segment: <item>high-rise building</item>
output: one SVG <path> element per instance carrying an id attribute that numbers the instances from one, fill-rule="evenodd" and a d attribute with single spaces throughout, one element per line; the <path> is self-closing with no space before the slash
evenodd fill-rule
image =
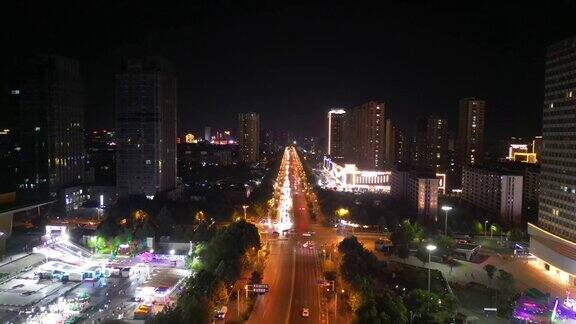
<path id="1" fill-rule="evenodd" d="M 485 116 L 485 101 L 472 98 L 466 98 L 459 101 L 459 116 L 458 139 L 458 149 L 459 161 L 461 165 L 474 164 L 481 164 L 484 157 L 484 138 Z"/>
<path id="2" fill-rule="evenodd" d="M 35 192 L 40 197 L 48 193 L 53 197 L 63 188 L 83 182 L 85 158 L 84 145 L 84 86 L 80 71 L 79 61 L 56 55 L 45 55 L 28 60 L 22 65 L 11 93 L 10 103 L 17 108 L 16 125 L 15 129 L 18 155 L 18 189 L 30 193 Z"/>
<path id="3" fill-rule="evenodd" d="M 344 157 L 344 146 L 345 136 L 344 136 L 346 120 L 346 111 L 343 109 L 333 109 L 328 112 L 328 136 L 327 151 L 327 155 L 332 157 L 334 159 L 340 159 Z"/>
<path id="4" fill-rule="evenodd" d="M 261 153 L 265 156 L 269 157 L 273 155 L 276 151 L 276 147 L 274 141 L 274 133 L 273 131 L 268 129 L 269 130 L 262 130 L 260 136 L 261 148 Z"/>
<path id="5" fill-rule="evenodd" d="M 106 129 L 100 130 L 96 129 L 85 133 L 85 145 L 87 154 L 86 163 L 87 170 L 93 170 L 94 176 L 94 184 L 99 185 L 115 185 L 116 181 L 116 136 L 115 132 Z"/>
<path id="6" fill-rule="evenodd" d="M 391 187 L 390 192 L 393 197 L 406 201 L 415 208 L 420 219 L 430 222 L 437 220 L 438 204 L 438 198 L 440 181 L 434 173 L 411 170 L 405 167 L 402 166 L 393 168 L 390 178 Z"/>
<path id="7" fill-rule="evenodd" d="M 247 113 L 241 113 L 238 115 L 239 125 L 239 138 L 238 142 L 239 146 L 239 157 L 241 162 L 251 163 L 258 162 L 260 154 L 260 121 L 259 114 L 252 112 Z"/>
<path id="8" fill-rule="evenodd" d="M 347 122 L 345 134 L 345 151 L 347 159 L 352 160 L 358 164 L 360 168 L 369 169 L 382 169 L 386 166 L 385 137 L 386 132 L 385 117 L 385 104 L 375 101 L 371 101 L 367 103 L 351 109 L 347 112 Z"/>
<path id="9" fill-rule="evenodd" d="M 393 140 L 392 138 L 393 152 L 393 165 L 406 164 L 409 162 L 410 150 L 409 143 L 401 129 L 395 126 L 392 126 L 392 134 Z"/>
<path id="10" fill-rule="evenodd" d="M 532 143 L 532 153 L 534 153 L 536 157 L 537 162 L 538 161 L 541 159 L 542 155 L 542 148 L 543 140 L 542 136 L 535 136 Z"/>
<path id="11" fill-rule="evenodd" d="M 497 219 L 504 224 L 509 224 L 520 225 L 522 220 L 523 184 L 523 175 L 521 173 L 500 168 L 491 168 L 478 166 L 464 165 L 462 172 L 462 199 L 473 205 L 484 209 L 488 214 Z"/>
<path id="12" fill-rule="evenodd" d="M 544 88 L 543 127 L 543 144 L 541 162 L 541 170 L 539 200 L 538 227 L 529 223 L 528 230 L 530 237 L 530 251 L 537 259 L 544 270 L 550 271 L 553 275 L 569 285 L 576 285 L 576 190 L 575 171 L 576 163 L 574 159 L 576 152 L 574 145 L 576 126 L 574 122 L 574 112 L 576 108 L 576 60 L 572 59 L 576 56 L 576 36 L 562 41 L 548 47 L 545 61 Z"/>
<path id="13" fill-rule="evenodd" d="M 211 127 L 207 126 L 204 129 L 204 140 L 209 143 L 211 140 Z"/>
<path id="14" fill-rule="evenodd" d="M 417 118 L 417 124 L 414 157 L 414 165 L 420 168 L 429 169 L 438 172 L 446 172 L 448 165 L 448 124 L 446 119 L 433 116 Z"/>
<path id="15" fill-rule="evenodd" d="M 176 128 L 177 94 L 176 79 L 171 68 L 167 62 L 162 59 L 154 57 L 146 57 L 139 59 L 126 59 L 121 62 L 119 71 L 116 75 L 115 103 L 117 130 L 117 186 L 120 194 L 143 194 L 150 197 L 157 193 L 175 188 L 176 184 Z"/>
<path id="16" fill-rule="evenodd" d="M 386 169 L 390 170 L 394 164 L 394 151 L 395 147 L 394 138 L 394 128 L 391 119 L 386 119 L 385 130 L 385 141 L 384 146 L 385 154 L 384 156 L 385 160 L 384 165 Z"/>

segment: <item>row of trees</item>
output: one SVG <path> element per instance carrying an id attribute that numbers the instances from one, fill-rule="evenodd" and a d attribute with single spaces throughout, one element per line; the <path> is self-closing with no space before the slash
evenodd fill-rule
<path id="1" fill-rule="evenodd" d="M 453 295 L 447 294 L 441 296 L 419 289 L 414 289 L 407 291 L 396 291 L 390 287 L 398 283 L 398 278 L 388 270 L 384 264 L 377 260 L 375 256 L 361 245 L 353 235 L 340 242 L 338 248 L 342 255 L 340 266 L 340 272 L 343 279 L 351 286 L 348 302 L 357 319 L 358 323 L 406 323 L 416 318 L 418 323 L 435 323 L 448 322 L 453 318 L 456 308 L 456 301 Z M 394 274 L 402 275 L 402 271 Z M 412 278 L 402 278 L 408 281 Z M 409 242 L 411 236 L 407 238 Z"/>
<path id="2" fill-rule="evenodd" d="M 219 220 L 227 219 L 231 213 L 231 208 L 225 208 L 221 210 L 214 208 L 205 208 L 205 202 L 192 202 L 179 200 L 175 201 L 164 198 L 160 195 L 152 200 L 140 195 L 133 195 L 126 197 L 120 198 L 116 203 L 106 209 L 103 220 L 97 230 L 97 234 L 108 239 L 124 233 L 126 229 L 130 230 L 136 238 L 167 236 L 172 236 L 179 227 L 181 238 L 191 239 L 192 233 L 185 234 L 187 226 L 194 226 Z M 213 205 L 226 205 L 225 201 Z"/>
<path id="3" fill-rule="evenodd" d="M 192 262 L 197 271 L 188 281 L 175 308 L 165 310 L 154 317 L 151 323 L 189 323 L 194 324 L 207 323 L 211 321 L 217 309 L 227 303 L 228 295 L 227 286 L 234 283 L 239 277 L 242 271 L 250 267 L 250 255 L 259 250 L 261 245 L 258 230 L 254 225 L 241 220 L 241 221 L 233 223 L 217 233 L 207 244 L 198 246 Z M 253 281 L 261 281 L 261 276 L 253 274 Z"/>

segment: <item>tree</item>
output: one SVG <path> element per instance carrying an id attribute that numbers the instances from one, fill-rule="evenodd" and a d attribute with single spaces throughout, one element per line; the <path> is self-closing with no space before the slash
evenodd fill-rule
<path id="1" fill-rule="evenodd" d="M 518 242 L 522 241 L 523 237 L 523 233 L 524 234 L 522 230 L 518 228 L 514 228 L 508 233 L 508 237 L 510 241 L 514 242 Z"/>
<path id="2" fill-rule="evenodd" d="M 263 279 L 261 274 L 257 271 L 253 271 L 249 280 L 250 284 L 258 284 L 262 283 L 262 279 Z"/>
<path id="3" fill-rule="evenodd" d="M 453 239 L 451 237 L 444 235 L 439 235 L 436 239 L 436 244 L 437 244 L 439 248 L 445 256 L 451 256 L 454 252 L 455 247 L 455 243 Z"/>
<path id="4" fill-rule="evenodd" d="M 415 289 L 408 294 L 404 300 L 406 307 L 412 311 L 415 317 L 419 317 L 419 320 L 414 322 L 421 323 L 438 323 L 451 322 L 457 307 L 457 300 L 453 295 L 449 294 L 446 295 L 441 298 L 437 295 L 421 289 Z"/>
<path id="5" fill-rule="evenodd" d="M 484 233 L 484 229 L 482 224 L 476 219 L 473 220 L 473 224 L 472 226 L 475 234 L 482 234 Z"/>
<path id="6" fill-rule="evenodd" d="M 490 280 L 492 280 L 497 269 L 494 265 L 490 264 L 486 264 L 483 268 L 486 272 L 486 273 Z"/>
<path id="7" fill-rule="evenodd" d="M 363 245 L 359 242 L 355 236 L 349 236 L 342 240 L 338 245 L 338 250 L 339 252 L 344 254 L 349 253 L 356 252 L 360 251 L 364 249 Z"/>
<path id="8" fill-rule="evenodd" d="M 120 236 L 118 235 L 114 237 L 111 244 L 112 246 L 112 250 L 114 251 L 118 250 L 119 246 L 122 244 L 122 240 Z"/>
<path id="9" fill-rule="evenodd" d="M 357 310 L 361 307 L 363 303 L 363 299 L 361 293 L 355 290 L 354 290 L 350 292 L 348 300 L 348 303 L 352 311 L 352 312 L 356 313 Z"/>
<path id="10" fill-rule="evenodd" d="M 408 258 L 410 253 L 409 248 L 405 245 L 401 245 L 396 248 L 396 253 L 399 258 L 406 259 Z"/>
<path id="11" fill-rule="evenodd" d="M 149 222 L 144 222 L 138 229 L 135 234 L 135 237 L 141 240 L 145 239 L 149 237 L 154 237 L 155 233 L 154 229 Z"/>
<path id="12" fill-rule="evenodd" d="M 337 275 L 335 271 L 325 271 L 324 274 L 324 278 L 327 280 L 331 281 L 335 281 L 337 277 Z"/>
<path id="13" fill-rule="evenodd" d="M 404 220 L 399 227 L 397 227 L 391 235 L 391 240 L 395 246 L 408 246 L 413 243 L 416 238 L 417 233 L 416 229 L 408 220 Z"/>
<path id="14" fill-rule="evenodd" d="M 265 217 L 266 215 L 266 211 L 265 204 L 255 203 L 254 202 L 253 208 L 259 220 Z"/>

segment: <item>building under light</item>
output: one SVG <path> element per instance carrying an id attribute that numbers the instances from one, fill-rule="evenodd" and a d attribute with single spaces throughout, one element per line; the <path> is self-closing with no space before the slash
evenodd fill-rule
<path id="1" fill-rule="evenodd" d="M 169 190 L 176 187 L 176 150 L 177 82 L 170 65 L 165 60 L 155 57 L 146 57 L 138 59 L 123 59 L 116 77 L 115 105 L 116 111 L 117 133 L 118 147 L 116 151 L 117 156 L 116 181 L 118 189 L 121 194 L 142 194 L 148 196 L 153 196 L 158 192 Z"/>
<path id="2" fill-rule="evenodd" d="M 247 113 L 242 113 L 238 114 L 239 128 L 239 137 L 238 141 L 239 149 L 239 157 L 242 162 L 251 163 L 259 162 L 260 150 L 260 118 L 259 114 L 252 112 Z"/>
<path id="3" fill-rule="evenodd" d="M 471 204 L 485 210 L 490 214 L 499 219 L 502 223 L 509 224 L 520 225 L 522 221 L 523 185 L 524 183 L 523 174 L 519 172 L 502 168 L 492 168 L 480 166 L 464 166 L 462 170 L 462 199 Z"/>
<path id="4" fill-rule="evenodd" d="M 185 142 L 188 143 L 193 143 L 195 142 L 195 138 L 193 134 L 189 133 L 185 135 Z"/>
<path id="5" fill-rule="evenodd" d="M 570 285 L 576 285 L 576 222 L 575 218 L 576 202 L 576 187 L 574 167 L 574 156 L 576 152 L 574 145 L 574 133 L 576 133 L 576 124 L 572 122 L 576 105 L 573 95 L 574 85 L 576 81 L 576 61 L 572 58 L 576 56 L 576 36 L 554 44 L 547 49 L 545 65 L 542 160 L 539 200 L 538 225 L 529 224 L 528 229 L 531 253 L 537 258 L 541 268 L 549 272 L 555 277 Z"/>
<path id="6" fill-rule="evenodd" d="M 389 179 L 390 175 L 390 171 L 366 170 L 359 169 L 356 164 L 344 164 L 342 165 L 335 162 L 328 157 L 324 157 L 323 171 L 329 176 L 326 177 L 332 181 L 325 186 L 341 191 L 372 191 L 390 193 L 390 188 Z"/>
<path id="7" fill-rule="evenodd" d="M 429 172 L 421 172 L 414 170 L 405 169 L 401 167 L 397 167 L 392 171 L 391 178 L 391 195 L 398 199 L 407 201 L 412 207 L 416 209 L 418 216 L 422 219 L 429 221 L 437 221 L 438 201 L 439 188 L 441 180 L 439 179 L 444 179 L 443 185 L 445 186 L 445 175 L 441 174 L 436 174 Z"/>
<path id="8" fill-rule="evenodd" d="M 344 138 L 346 110 L 342 109 L 333 109 L 328 112 L 328 133 L 327 154 L 333 158 L 337 159 L 344 157 Z"/>
<path id="9" fill-rule="evenodd" d="M 459 101 L 459 117 L 458 140 L 458 153 L 460 162 L 462 165 L 473 164 L 481 164 L 484 156 L 484 147 L 485 101 L 472 98 L 466 98 Z"/>
<path id="10" fill-rule="evenodd" d="M 534 152 L 534 143 L 532 149 L 531 153 L 528 144 L 510 144 L 508 151 L 508 156 L 505 158 L 508 160 L 518 162 L 531 163 L 533 164 L 538 163 L 537 153 Z"/>

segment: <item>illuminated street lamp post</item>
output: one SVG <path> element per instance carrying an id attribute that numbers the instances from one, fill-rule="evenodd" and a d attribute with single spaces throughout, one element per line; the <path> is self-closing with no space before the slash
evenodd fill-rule
<path id="1" fill-rule="evenodd" d="M 445 211 L 445 230 L 444 232 L 446 236 L 447 234 L 447 224 L 448 212 L 453 209 L 451 206 L 442 206 L 441 208 L 444 212 Z"/>
<path id="2" fill-rule="evenodd" d="M 487 228 L 488 230 L 487 226 L 488 224 L 488 220 L 485 220 L 485 224 L 484 231 L 486 237 L 487 235 Z"/>
<path id="3" fill-rule="evenodd" d="M 244 218 L 246 221 L 247 216 L 246 212 L 248 207 L 250 206 L 246 205 L 242 205 L 242 207 L 244 211 Z"/>
<path id="4" fill-rule="evenodd" d="M 430 244 L 429 243 L 426 247 L 426 248 L 428 252 L 428 291 L 430 294 L 431 288 L 431 253 L 437 249 L 436 245 Z"/>

